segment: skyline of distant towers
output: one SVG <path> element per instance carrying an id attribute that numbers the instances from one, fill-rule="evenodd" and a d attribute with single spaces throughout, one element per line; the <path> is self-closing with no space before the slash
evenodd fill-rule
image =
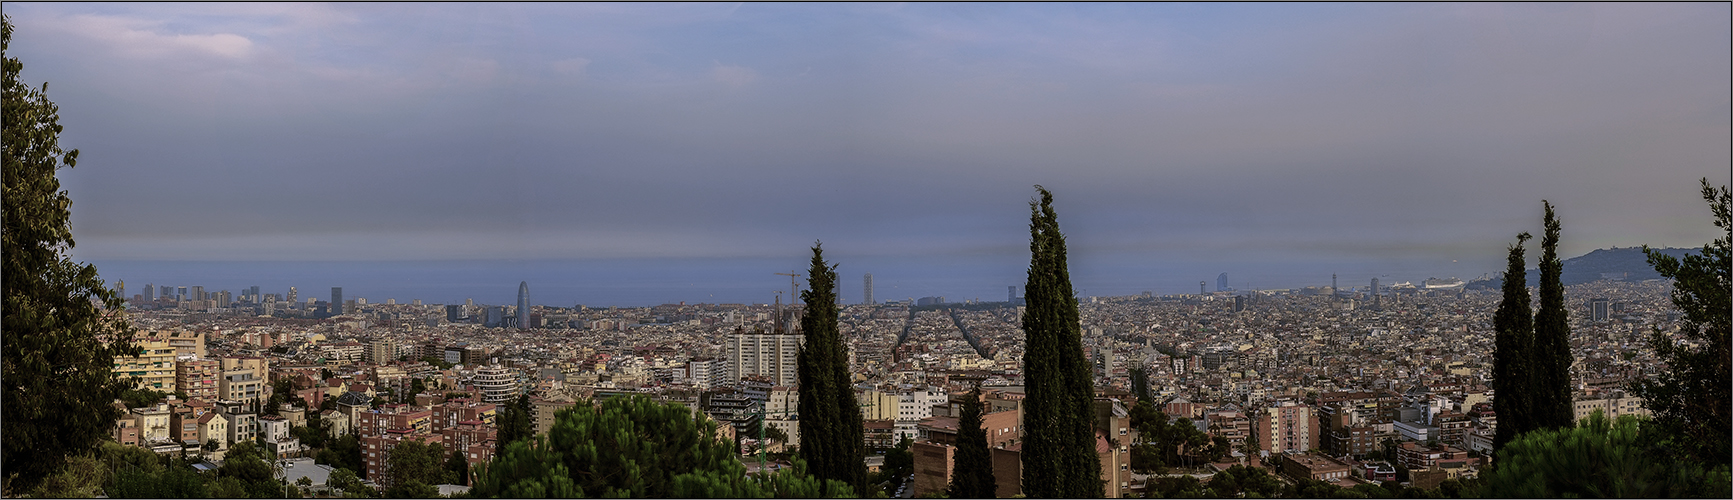
<path id="1" fill-rule="evenodd" d="M 1228 287 L 1228 274 L 1224 272 L 1219 274 L 1217 278 L 1217 291 L 1227 291 Z"/>
<path id="2" fill-rule="evenodd" d="M 530 328 L 530 324 L 529 312 L 530 314 L 529 293 L 527 285 L 527 281 L 521 281 L 517 299 L 517 328 L 521 330 Z"/>
<path id="3" fill-rule="evenodd" d="M 875 305 L 874 294 L 874 288 L 873 275 L 870 273 L 864 273 L 864 299 L 863 303 L 867 305 Z"/>
<path id="4" fill-rule="evenodd" d="M 342 289 L 341 287 L 332 287 L 332 296 L 329 307 L 330 314 L 334 316 L 343 314 L 344 310 L 343 309 L 344 305 Z"/>

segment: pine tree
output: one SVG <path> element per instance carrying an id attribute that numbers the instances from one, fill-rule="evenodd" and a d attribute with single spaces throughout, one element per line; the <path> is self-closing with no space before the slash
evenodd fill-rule
<path id="1" fill-rule="evenodd" d="M 1542 255 L 1540 260 L 1539 307 L 1534 318 L 1534 348 L 1532 357 L 1536 372 L 1530 377 L 1534 382 L 1531 419 L 1536 428 L 1568 428 L 1575 425 L 1569 370 L 1573 359 L 1570 344 L 1570 330 L 1564 302 L 1564 289 L 1561 279 L 1562 264 L 1557 255 L 1560 227 L 1553 206 L 1543 200 L 1545 211 L 1545 231 L 1542 242 Z"/>
<path id="2" fill-rule="evenodd" d="M 1495 342 L 1493 385 L 1496 397 L 1495 408 L 1498 418 L 1498 423 L 1493 449 L 1500 449 L 1524 432 L 1533 429 L 1530 413 L 1532 395 L 1529 381 L 1533 371 L 1531 355 L 1533 340 L 1533 330 L 1529 291 L 1527 287 L 1523 244 L 1532 237 L 1526 231 L 1518 235 L 1518 242 L 1509 248 L 1507 270 L 1504 274 L 1503 299 L 1494 314 Z"/>
<path id="3" fill-rule="evenodd" d="M 496 454 L 503 453 L 507 445 L 513 442 L 527 439 L 535 436 L 535 429 L 531 417 L 532 407 L 528 394 L 523 394 L 518 398 L 510 401 L 503 405 L 498 417 L 498 430 L 496 442 Z"/>
<path id="4" fill-rule="evenodd" d="M 812 476 L 821 480 L 834 480 L 851 486 L 858 491 L 866 491 L 864 423 L 849 380 L 846 351 L 839 332 L 839 315 L 835 292 L 836 274 L 834 265 L 827 265 L 822 256 L 822 244 L 815 244 L 808 274 L 810 287 L 800 294 L 806 308 L 800 322 L 804 341 L 798 352 L 797 364 L 800 398 L 798 409 L 801 444 L 800 451 Z"/>
<path id="5" fill-rule="evenodd" d="M 981 393 L 978 384 L 968 395 L 962 406 L 959 418 L 953 471 L 947 493 L 952 498 L 995 498 L 997 486 L 992 465 L 991 454 L 982 417 Z"/>
<path id="6" fill-rule="evenodd" d="M 1726 185 L 1716 189 L 1704 178 L 1701 183 L 1701 195 L 1710 205 L 1715 225 L 1723 231 L 1722 236 L 1703 246 L 1700 255 L 1688 255 L 1682 260 L 1644 248 L 1649 263 L 1663 276 L 1673 280 L 1672 302 L 1683 314 L 1678 334 L 1698 345 L 1682 345 L 1657 329 L 1650 335 L 1649 344 L 1670 368 L 1654 378 L 1633 383 L 1632 394 L 1642 397 L 1654 416 L 1655 423 L 1668 429 L 1675 437 L 1669 445 L 1680 450 L 1693 459 L 1707 463 L 1728 464 L 1733 457 L 1727 451 L 1733 447 L 1733 399 L 1729 396 L 1733 381 L 1733 357 L 1730 353 L 1733 309 L 1729 307 L 1733 265 L 1733 221 L 1729 207 L 1730 195 Z"/>
<path id="7" fill-rule="evenodd" d="M 2 373 L 4 395 L 3 468 L 7 495 L 30 490 L 67 463 L 68 457 L 95 450 L 123 412 L 110 405 L 131 384 L 112 373 L 114 357 L 139 353 L 131 341 L 131 327 L 120 313 L 123 298 L 103 284 L 94 266 L 76 264 L 67 254 L 74 245 L 69 220 L 70 199 L 56 178 L 57 168 L 75 166 L 78 150 L 64 151 L 58 146 L 58 107 L 46 98 L 47 83 L 39 91 L 20 82 L 21 61 L 3 55 L 8 50 L 13 26 L 8 16 L 0 22 L 0 58 L 3 62 L 3 120 L 4 178 L 3 271 L 0 276 L 4 280 Z"/>
<path id="8" fill-rule="evenodd" d="M 1050 191 L 1036 185 L 1042 197 L 1039 204 L 1031 200 L 1031 260 L 1025 292 L 1026 308 L 1022 325 L 1026 335 L 1025 372 L 1027 396 L 1024 401 L 1023 491 L 1030 497 L 1103 497 L 1104 492 L 1092 421 L 1093 382 L 1091 370 L 1082 352 L 1078 308 L 1068 273 L 1064 238 L 1059 229 Z"/>

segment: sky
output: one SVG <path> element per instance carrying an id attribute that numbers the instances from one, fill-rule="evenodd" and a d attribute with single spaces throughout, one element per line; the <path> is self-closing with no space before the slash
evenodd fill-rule
<path id="1" fill-rule="evenodd" d="M 1517 232 L 1540 232 L 1542 199 L 1559 207 L 1565 257 L 1612 246 L 1700 246 L 1718 235 L 1696 187 L 1699 178 L 1724 186 L 1729 180 L 1733 43 L 1729 4 L 1031 4 L 7 3 L 16 32 L 8 52 L 60 107 L 61 145 L 80 150 L 78 167 L 59 173 L 73 201 L 74 258 L 97 263 L 108 279 L 186 281 L 197 266 L 330 263 L 318 286 L 345 286 L 341 262 L 433 270 L 454 262 L 500 262 L 501 303 L 511 302 L 517 281 L 559 281 L 587 266 L 613 269 L 612 286 L 716 265 L 740 271 L 714 277 L 755 291 L 739 301 L 765 302 L 791 269 L 805 269 L 815 240 L 844 275 L 844 299 L 858 298 L 859 273 L 873 272 L 881 290 L 995 300 L 1021 281 L 1028 262 L 1028 204 L 1040 184 L 1053 192 L 1077 288 L 1095 294 L 1180 293 L 1225 271 L 1236 288 L 1326 285 L 1332 271 L 1355 285 L 1379 274 L 1417 281 L 1436 273 L 1470 278 L 1498 270 Z"/>

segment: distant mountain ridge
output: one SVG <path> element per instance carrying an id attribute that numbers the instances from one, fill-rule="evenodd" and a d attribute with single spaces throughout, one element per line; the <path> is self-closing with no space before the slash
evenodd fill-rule
<path id="1" fill-rule="evenodd" d="M 1608 249 L 1596 249 L 1584 255 L 1563 260 L 1560 278 L 1564 285 L 1582 284 L 1606 278 L 1636 281 L 1663 278 L 1647 262 L 1647 257 L 1640 247 L 1615 247 Z M 1500 289 L 1503 283 L 1502 276 L 1494 276 L 1489 280 L 1469 283 L 1469 289 Z M 1700 249 L 1692 248 L 1656 248 L 1660 253 L 1682 259 L 1685 255 L 1698 253 Z M 1526 278 L 1528 286 L 1537 286 L 1539 278 L 1538 269 L 1528 269 Z M 1530 248 L 1528 257 L 1532 259 L 1539 254 L 1538 248 Z"/>

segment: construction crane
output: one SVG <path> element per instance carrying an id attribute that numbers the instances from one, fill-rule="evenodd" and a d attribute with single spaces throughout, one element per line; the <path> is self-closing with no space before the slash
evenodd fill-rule
<path id="1" fill-rule="evenodd" d="M 791 287 L 790 304 L 792 305 L 799 296 L 798 293 L 798 283 L 797 279 L 803 275 L 795 273 L 773 273 L 779 275 L 790 276 L 791 282 Z"/>

